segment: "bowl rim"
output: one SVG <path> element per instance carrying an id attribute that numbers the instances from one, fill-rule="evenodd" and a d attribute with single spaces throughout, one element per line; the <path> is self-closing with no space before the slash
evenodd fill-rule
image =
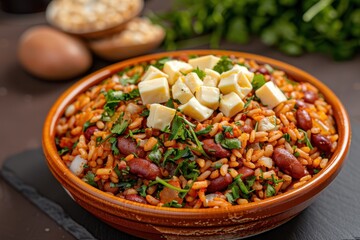
<path id="1" fill-rule="evenodd" d="M 60 172 L 52 172 L 58 178 L 61 172 L 62 177 L 66 177 L 66 183 L 71 184 L 78 189 L 88 193 L 95 198 L 106 204 L 136 212 L 140 211 L 149 214 L 167 214 L 171 213 L 173 216 L 186 215 L 193 215 L 198 216 L 206 213 L 217 214 L 241 212 L 245 212 L 260 208 L 267 209 L 271 206 L 276 207 L 300 197 L 303 194 L 307 194 L 307 199 L 312 197 L 317 194 L 322 190 L 333 180 L 340 170 L 346 158 L 350 147 L 351 137 L 351 128 L 348 113 L 339 99 L 325 84 L 313 76 L 291 65 L 278 60 L 250 53 L 222 50 L 186 50 L 156 53 L 133 58 L 116 63 L 103 68 L 89 75 L 84 77 L 69 88 L 58 98 L 51 108 L 45 120 L 43 129 L 42 144 L 47 163 L 52 171 L 51 167 Z M 109 77 L 125 67 L 148 61 L 165 57 L 176 57 L 192 55 L 194 54 L 201 56 L 211 54 L 221 56 L 229 56 L 242 57 L 246 59 L 252 59 L 260 63 L 267 63 L 275 68 L 285 71 L 287 75 L 292 76 L 295 80 L 309 82 L 316 86 L 325 97 L 327 102 L 332 105 L 333 110 L 339 136 L 338 146 L 333 155 L 329 160 L 329 164 L 305 184 L 296 189 L 290 190 L 282 194 L 262 200 L 259 202 L 254 202 L 243 205 L 237 205 L 226 208 L 212 208 L 192 209 L 184 208 L 178 209 L 141 204 L 110 195 L 86 183 L 71 172 L 61 159 L 57 152 L 55 144 L 55 125 L 64 112 L 67 105 L 72 102 L 79 93 Z"/>

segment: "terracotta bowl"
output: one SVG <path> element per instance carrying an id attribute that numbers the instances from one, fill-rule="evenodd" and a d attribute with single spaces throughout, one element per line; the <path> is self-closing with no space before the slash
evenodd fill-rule
<path id="1" fill-rule="evenodd" d="M 344 107 L 334 93 L 321 82 L 311 75 L 288 64 L 272 59 L 256 55 L 238 52 L 207 50 L 191 50 L 189 51 L 167 52 L 139 57 L 114 64 L 98 71 L 82 79 L 67 90 L 55 103 L 47 116 L 43 130 L 43 147 L 49 168 L 56 178 L 75 200 L 81 206 L 103 221 L 120 230 L 129 234 L 148 239 L 159 239 L 163 238 L 176 239 L 233 239 L 258 234 L 276 227 L 290 220 L 311 204 L 323 189 L 330 184 L 339 172 L 348 152 L 351 138 L 350 123 L 348 115 Z M 339 136 L 338 147 L 326 167 L 306 184 L 296 189 L 290 190 L 284 194 L 266 199 L 260 202 L 226 208 L 210 209 L 174 209 L 158 207 L 141 204 L 111 196 L 89 185 L 71 173 L 58 155 L 55 144 L 55 126 L 68 104 L 80 93 L 91 86 L 96 84 L 127 66 L 154 59 L 158 59 L 167 56 L 180 56 L 185 54 L 206 55 L 210 54 L 221 55 L 232 55 L 256 60 L 261 63 L 267 63 L 284 71 L 296 80 L 307 81 L 314 85 L 322 92 L 326 99 L 333 107 Z"/>

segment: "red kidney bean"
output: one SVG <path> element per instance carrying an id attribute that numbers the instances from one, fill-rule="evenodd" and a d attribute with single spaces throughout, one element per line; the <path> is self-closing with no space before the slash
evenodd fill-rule
<path id="1" fill-rule="evenodd" d="M 254 175 L 254 170 L 244 166 L 238 169 L 238 171 L 239 174 L 242 174 L 241 179 L 243 180 L 250 176 Z"/>
<path id="2" fill-rule="evenodd" d="M 232 183 L 233 179 L 229 173 L 228 173 L 224 176 L 220 176 L 217 178 L 211 181 L 207 189 L 207 193 L 212 193 L 225 190 L 228 186 L 228 185 Z"/>
<path id="3" fill-rule="evenodd" d="M 296 99 L 296 105 L 298 108 L 302 108 L 303 107 L 304 108 L 308 105 L 303 101 L 298 99 L 297 101 Z"/>
<path id="4" fill-rule="evenodd" d="M 312 144 L 322 151 L 328 153 L 331 151 L 332 144 L 330 140 L 324 136 L 320 134 L 312 134 L 311 139 Z"/>
<path id="5" fill-rule="evenodd" d="M 136 194 L 128 194 L 130 195 L 125 195 L 125 199 L 136 202 L 140 203 L 147 204 L 147 201 L 143 197 Z"/>
<path id="6" fill-rule="evenodd" d="M 207 154 L 214 157 L 221 158 L 229 157 L 230 155 L 230 151 L 226 149 L 225 149 L 219 144 L 214 141 L 214 139 L 206 139 L 202 141 L 203 145 L 203 148 Z"/>
<path id="7" fill-rule="evenodd" d="M 122 137 L 118 137 L 117 142 L 117 147 L 118 147 L 120 152 L 125 155 L 134 154 L 134 153 L 139 157 L 143 157 L 145 156 L 145 152 L 143 149 L 143 148 L 137 146 L 136 142 L 133 139 L 129 138 Z"/>
<path id="8" fill-rule="evenodd" d="M 318 94 L 316 92 L 310 91 L 304 91 L 304 101 L 308 103 L 314 103 L 318 98 Z"/>
<path id="9" fill-rule="evenodd" d="M 91 126 L 89 127 L 85 130 L 84 135 L 87 140 L 90 140 L 91 136 L 95 133 L 93 132 L 96 132 L 100 130 L 95 126 Z"/>
<path id="10" fill-rule="evenodd" d="M 286 150 L 282 148 L 275 148 L 273 155 L 273 159 L 279 168 L 287 174 L 288 174 L 294 178 L 299 179 L 309 173 L 307 171 L 304 167 L 297 159 L 297 158 Z"/>
<path id="11" fill-rule="evenodd" d="M 253 131 L 252 127 L 248 126 L 249 125 L 245 125 L 240 127 L 241 131 L 247 133 L 251 133 L 252 129 Z"/>
<path id="12" fill-rule="evenodd" d="M 119 188 L 117 187 L 112 187 L 110 186 L 110 182 L 106 182 L 103 187 L 103 190 L 106 192 L 110 192 L 114 194 L 116 194 L 119 190 Z"/>
<path id="13" fill-rule="evenodd" d="M 156 177 L 160 176 L 160 170 L 158 166 L 153 163 L 152 163 L 145 159 L 139 158 L 132 158 L 134 159 L 128 161 L 127 163 L 130 168 L 130 172 L 140 177 L 142 177 L 148 180 L 154 180 L 157 178 Z"/>
<path id="14" fill-rule="evenodd" d="M 297 126 L 302 129 L 306 131 L 312 128 L 313 124 L 312 123 L 312 119 L 308 112 L 304 109 L 303 108 L 299 108 L 296 112 L 296 114 Z"/>

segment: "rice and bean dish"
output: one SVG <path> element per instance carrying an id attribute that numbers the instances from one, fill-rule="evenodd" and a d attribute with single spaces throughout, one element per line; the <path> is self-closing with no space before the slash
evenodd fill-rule
<path id="1" fill-rule="evenodd" d="M 267 64 L 260 64 L 253 60 L 228 56 L 209 56 L 183 56 L 176 58 L 168 57 L 127 67 L 81 94 L 68 106 L 56 126 L 56 143 L 60 157 L 71 171 L 85 182 L 109 194 L 132 201 L 157 206 L 183 208 L 218 208 L 257 202 L 302 186 L 326 166 L 337 145 L 338 138 L 332 109 L 318 89 L 309 83 L 295 81 L 283 71 L 275 69 Z"/>

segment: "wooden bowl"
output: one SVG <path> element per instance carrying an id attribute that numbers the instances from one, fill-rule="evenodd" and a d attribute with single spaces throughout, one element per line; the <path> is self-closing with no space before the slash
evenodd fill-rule
<path id="1" fill-rule="evenodd" d="M 191 50 L 187 51 L 168 52 L 144 56 L 117 63 L 100 70 L 82 79 L 67 90 L 56 102 L 51 109 L 46 119 L 43 130 L 43 147 L 49 168 L 55 177 L 71 195 L 78 204 L 106 223 L 126 233 L 147 239 L 159 239 L 163 238 L 180 239 L 233 239 L 258 234 L 276 227 L 290 220 L 311 204 L 322 190 L 332 182 L 339 172 L 346 157 L 350 146 L 351 134 L 349 117 L 343 105 L 333 92 L 321 82 L 311 75 L 288 64 L 269 58 L 246 53 L 216 50 Z M 338 146 L 330 160 L 328 165 L 323 169 L 306 184 L 296 189 L 290 190 L 286 193 L 257 202 L 244 205 L 233 206 L 229 208 L 199 209 L 182 209 L 164 208 L 141 204 L 111 196 L 89 185 L 70 172 L 59 156 L 55 144 L 55 125 L 64 112 L 67 105 L 81 92 L 107 78 L 127 66 L 154 59 L 158 59 L 167 56 L 180 56 L 185 54 L 210 55 L 232 55 L 249 59 L 253 59 L 261 63 L 267 63 L 284 71 L 296 80 L 307 81 L 317 87 L 323 94 L 328 102 L 332 105 L 339 135 Z"/>

